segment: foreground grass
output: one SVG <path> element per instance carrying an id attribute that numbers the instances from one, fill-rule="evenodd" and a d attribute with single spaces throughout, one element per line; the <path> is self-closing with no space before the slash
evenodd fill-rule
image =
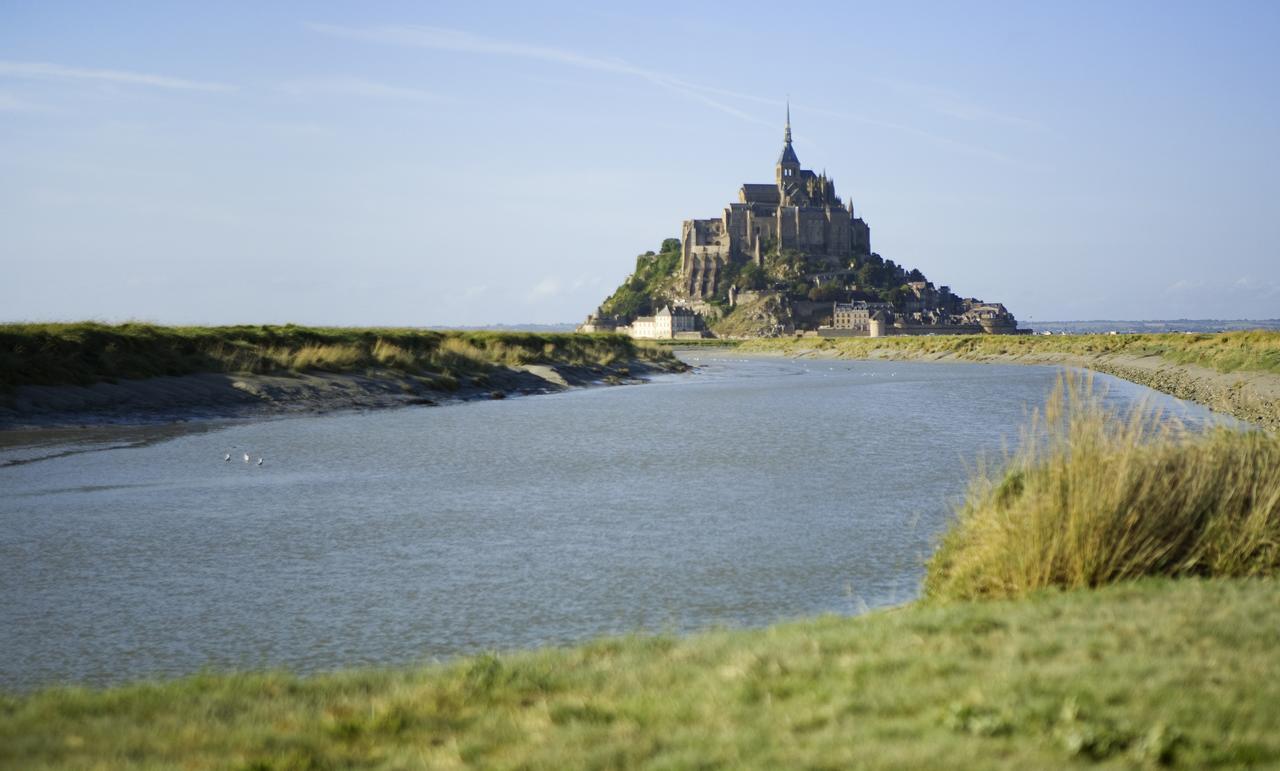
<path id="1" fill-rule="evenodd" d="M 1084 357 L 1105 355 L 1158 356 L 1176 364 L 1193 364 L 1220 372 L 1250 371 L 1280 373 L 1280 331 L 1259 330 L 1210 334 L 1162 334 L 1043 336 L 966 335 L 956 336 L 916 336 L 873 338 L 797 338 L 749 340 L 742 343 L 739 350 L 793 353 L 804 351 L 829 351 L 853 358 L 865 358 L 875 355 L 921 356 L 948 355 L 974 359 L 1060 354 Z"/>
<path id="2" fill-rule="evenodd" d="M 90 385 L 96 382 L 209 372 L 242 373 L 270 373 L 315 370 L 353 372 L 381 369 L 436 375 L 445 387 L 460 374 L 483 372 L 499 365 L 549 364 L 598 367 L 624 365 L 633 359 L 667 364 L 674 361 L 671 352 L 637 344 L 626 336 L 360 328 L 320 328 L 295 326 L 174 327 L 135 323 L 112 325 L 87 322 L 67 324 L 0 324 L 0 389 L 26 385 Z"/>
<path id="3" fill-rule="evenodd" d="M 1271 580 L 1151 580 L 1090 591 L 1038 594 L 1027 600 L 918 605 L 851 618 L 828 617 L 753 631 L 714 632 L 683 639 L 641 637 L 607 640 L 569 649 L 468 658 L 443 666 L 298 677 L 281 674 L 203 675 L 161 684 L 141 684 L 104 690 L 64 689 L 0 698 L 0 766 L 15 768 L 421 768 L 866 768 L 917 767 L 1052 768 L 1070 765 L 1113 767 L 1166 764 L 1190 768 L 1280 765 L 1280 686 L 1276 620 L 1280 605 L 1280 582 Z"/>

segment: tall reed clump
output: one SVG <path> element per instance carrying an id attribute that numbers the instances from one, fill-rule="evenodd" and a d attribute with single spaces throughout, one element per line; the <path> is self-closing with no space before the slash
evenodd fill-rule
<path id="1" fill-rule="evenodd" d="M 1262 576 L 1280 573 L 1280 437 L 1263 432 L 1217 428 L 1193 432 L 1143 407 L 1123 416 L 1105 405 L 1089 379 L 1066 374 L 1023 436 L 1021 448 L 1001 474 L 978 473 L 952 527 L 927 565 L 925 596 L 940 599 L 1020 596 L 1045 587 L 1089 587 L 1146 576 Z"/>

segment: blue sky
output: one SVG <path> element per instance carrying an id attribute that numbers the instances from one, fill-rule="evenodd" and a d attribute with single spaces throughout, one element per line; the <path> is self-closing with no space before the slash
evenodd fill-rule
<path id="1" fill-rule="evenodd" d="M 826 170 L 871 226 L 873 249 L 965 294 L 1003 301 L 1022 319 L 1280 317 L 1280 3 L 656 3 L 606 8 L 596 3 L 119 3 L 1 2 L 0 12 L 0 319 L 139 319 L 175 323 L 472 324 L 579 321 L 631 270 L 635 255 L 678 233 L 683 218 L 716 216 L 744 182 L 771 182 L 790 94 L 796 151 L 805 167 Z"/>

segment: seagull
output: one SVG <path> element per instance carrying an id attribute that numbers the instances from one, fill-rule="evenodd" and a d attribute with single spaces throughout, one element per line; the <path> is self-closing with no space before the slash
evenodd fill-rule
<path id="1" fill-rule="evenodd" d="M 246 463 L 246 464 L 250 462 L 250 456 L 248 453 L 244 453 L 243 458 L 244 463 Z"/>
<path id="2" fill-rule="evenodd" d="M 231 460 L 231 456 L 229 452 L 224 455 L 224 462 L 228 462 Z"/>
<path id="3" fill-rule="evenodd" d="M 257 461 L 257 466 L 262 466 L 263 464 L 263 458 L 259 457 Z"/>

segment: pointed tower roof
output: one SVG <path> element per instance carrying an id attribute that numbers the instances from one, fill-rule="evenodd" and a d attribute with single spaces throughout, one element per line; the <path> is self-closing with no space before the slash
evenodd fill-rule
<path id="1" fill-rule="evenodd" d="M 784 147 L 778 161 L 778 165 L 789 164 L 793 164 L 799 167 L 799 161 L 792 147 L 792 141 L 789 108 L 789 101 L 788 99 L 786 111 L 786 121 L 784 135 Z"/>

